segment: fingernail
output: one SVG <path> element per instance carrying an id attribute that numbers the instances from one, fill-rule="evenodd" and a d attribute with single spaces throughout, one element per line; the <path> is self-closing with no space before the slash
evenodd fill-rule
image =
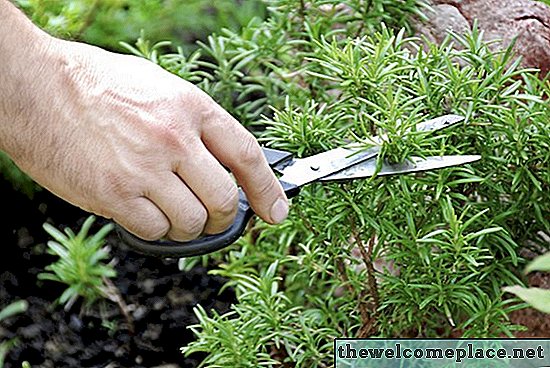
<path id="1" fill-rule="evenodd" d="M 281 198 L 278 198 L 274 203 L 272 206 L 271 211 L 271 218 L 273 223 L 277 224 L 282 222 L 288 216 L 289 208 L 287 201 Z"/>

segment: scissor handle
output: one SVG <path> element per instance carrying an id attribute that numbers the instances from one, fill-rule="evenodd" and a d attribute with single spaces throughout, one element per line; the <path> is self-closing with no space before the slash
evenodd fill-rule
<path id="1" fill-rule="evenodd" d="M 228 229 L 221 233 L 212 235 L 206 235 L 194 240 L 186 242 L 179 242 L 167 240 L 149 241 L 144 240 L 134 235 L 118 225 L 116 226 L 118 234 L 122 241 L 134 250 L 147 255 L 166 257 L 185 257 L 198 256 L 214 252 L 224 248 L 235 242 L 244 232 L 247 224 L 254 213 L 242 189 L 239 189 L 239 195 L 238 210 L 234 222 Z M 280 181 L 286 195 L 290 198 L 298 194 L 300 188 L 295 185 Z"/>
<path id="2" fill-rule="evenodd" d="M 254 213 L 242 189 L 239 189 L 239 195 L 238 210 L 234 222 L 228 229 L 221 233 L 213 235 L 206 235 L 194 240 L 187 242 L 177 242 L 168 240 L 148 241 L 142 239 L 134 235 L 118 225 L 116 226 L 117 232 L 121 240 L 131 248 L 136 251 L 148 255 L 167 257 L 185 257 L 198 256 L 214 252 L 224 248 L 235 242 L 244 232 L 247 224 Z M 287 152 L 263 148 L 263 153 L 271 167 L 290 158 L 291 154 Z M 298 194 L 299 188 L 295 185 L 281 181 L 280 182 L 286 195 L 290 198 Z"/>

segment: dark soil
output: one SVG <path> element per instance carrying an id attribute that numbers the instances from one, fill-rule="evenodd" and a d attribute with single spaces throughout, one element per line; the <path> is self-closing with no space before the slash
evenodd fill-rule
<path id="1" fill-rule="evenodd" d="M 525 326 L 528 329 L 525 331 L 520 331 L 515 334 L 517 337 L 528 338 L 550 338 L 550 314 L 545 314 L 532 308 L 528 308 L 512 312 L 510 316 L 511 321 L 516 324 Z M 530 287 L 538 287 L 546 289 L 550 289 L 550 274 L 548 273 L 537 272 L 530 275 L 528 279 L 528 283 Z"/>
<path id="2" fill-rule="evenodd" d="M 49 281 L 37 281 L 37 275 L 55 258 L 45 253 L 45 244 L 48 238 L 42 227 L 43 222 L 49 221 L 59 228 L 70 227 L 77 231 L 88 214 L 66 203 L 44 190 L 32 200 L 12 190 L 11 185 L 0 180 L 0 188 L 4 217 L 0 225 L 0 233 L 3 244 L 0 259 L 0 308 L 16 300 L 26 299 L 30 305 L 27 312 L 3 321 L 0 330 L 0 341 L 17 337 L 19 341 L 6 358 L 5 368 L 20 367 L 23 361 L 29 361 L 33 367 L 160 367 L 168 368 L 196 367 L 202 358 L 199 354 L 185 358 L 178 349 L 193 340 L 193 334 L 187 327 L 198 322 L 192 308 L 200 303 L 205 309 L 225 313 L 235 298 L 230 290 L 219 293 L 224 282 L 220 277 L 209 276 L 205 268 L 198 267 L 188 272 L 179 271 L 176 260 L 164 260 L 140 255 L 128 250 L 112 232 L 108 239 L 112 255 L 116 260 L 117 277 L 113 280 L 127 305 L 135 330 L 132 334 L 120 308 L 109 300 L 84 313 L 78 302 L 68 311 L 64 311 L 62 306 L 54 306 L 53 302 L 65 290 L 63 285 Z M 96 229 L 102 225 L 98 219 Z"/>
<path id="3" fill-rule="evenodd" d="M 114 302 L 107 302 L 87 312 L 82 312 L 81 306 L 76 304 L 68 311 L 52 304 L 64 289 L 63 285 L 48 281 L 37 281 L 37 275 L 55 258 L 45 253 L 45 242 L 49 239 L 41 225 L 48 220 L 60 229 L 67 226 L 77 230 L 88 215 L 45 191 L 40 192 L 31 200 L 12 189 L 10 184 L 0 180 L 0 194 L 5 213 L 0 225 L 0 238 L 3 242 L 0 264 L 0 308 L 16 300 L 25 299 L 30 304 L 27 312 L 3 321 L 0 330 L 0 342 L 17 337 L 20 343 L 7 354 L 5 368 L 18 367 L 26 360 L 34 367 L 110 367 L 154 367 L 163 368 L 196 367 L 201 360 L 200 354 L 185 358 L 178 349 L 193 340 L 193 335 L 187 327 L 197 322 L 192 308 L 199 303 L 208 310 L 213 309 L 223 314 L 236 299 L 230 290 L 219 293 L 225 280 L 207 274 L 207 269 L 198 267 L 188 272 L 178 271 L 177 260 L 164 260 L 140 255 L 128 250 L 113 233 L 107 239 L 112 249 L 111 253 L 117 261 L 116 269 L 118 274 L 114 282 L 122 295 L 134 322 L 135 332 L 131 332 L 119 307 Z M 517 333 L 518 337 L 550 337 L 550 317 L 529 308 L 511 314 L 512 322 L 527 326 L 527 331 Z M 550 288 L 550 275 L 537 273 L 530 277 L 530 285 Z M 103 224 L 98 220 L 97 229 Z"/>

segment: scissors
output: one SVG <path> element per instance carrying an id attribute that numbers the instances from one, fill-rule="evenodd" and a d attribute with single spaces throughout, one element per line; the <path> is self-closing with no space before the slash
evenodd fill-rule
<path id="1" fill-rule="evenodd" d="M 434 170 L 474 162 L 480 159 L 480 155 L 461 155 L 422 157 L 412 157 L 408 161 L 397 164 L 384 163 L 379 167 L 376 158 L 380 151 L 384 136 L 372 138 L 373 146 L 369 148 L 359 147 L 337 148 L 304 158 L 293 158 L 292 153 L 267 148 L 263 148 L 264 155 L 271 168 L 281 175 L 279 180 L 288 198 L 298 195 L 301 187 L 314 182 L 334 182 L 368 178 L 374 175 L 378 176 L 403 174 Z M 117 231 L 122 241 L 135 250 L 144 254 L 165 257 L 185 257 L 198 256 L 214 252 L 224 248 L 235 242 L 244 232 L 249 219 L 254 215 L 244 192 L 239 188 L 238 209 L 235 220 L 229 228 L 222 233 L 211 235 L 206 235 L 194 240 L 186 242 L 177 242 L 168 240 L 146 241 L 132 234 L 120 226 L 117 226 Z M 435 132 L 462 122 L 466 118 L 458 115 L 446 115 L 416 124 L 416 132 Z"/>

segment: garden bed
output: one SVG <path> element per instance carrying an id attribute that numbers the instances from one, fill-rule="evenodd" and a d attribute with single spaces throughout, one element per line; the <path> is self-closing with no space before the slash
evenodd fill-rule
<path id="1" fill-rule="evenodd" d="M 229 265 L 215 270 L 229 279 L 238 297 L 228 291 L 220 294 L 224 280 L 209 276 L 204 267 L 180 273 L 176 260 L 164 261 L 129 253 L 113 234 L 109 239 L 119 276 L 112 281 L 120 290 L 136 327 L 133 334 L 116 304 L 82 314 L 78 304 L 67 312 L 51 305 L 63 290 L 63 286 L 36 278 L 54 258 L 45 255 L 47 236 L 41 225 L 47 220 L 58 228 L 78 229 L 88 215 L 43 190 L 31 201 L 1 181 L 0 186 L 9 216 L 1 225 L 5 253 L 0 259 L 0 297 L 3 305 L 25 298 L 30 306 L 27 312 L 0 323 L 0 339 L 19 338 L 19 345 L 10 351 L 7 367 L 19 367 L 25 359 L 35 367 L 194 367 L 203 356 L 184 358 L 178 349 L 194 339 L 187 327 L 197 321 L 192 311 L 195 305 L 224 312 L 239 298 L 232 317 L 202 315 L 197 339 L 187 350 L 208 354 L 203 361 L 229 367 L 281 365 L 300 368 L 332 365 L 333 337 L 354 335 L 394 337 L 462 337 L 505 336 L 515 331 L 504 317 L 513 310 L 501 288 L 522 283 L 518 278 L 525 265 L 517 260 L 523 244 L 534 242 L 538 232 L 550 233 L 549 146 L 550 129 L 549 86 L 541 73 L 521 67 L 540 67 L 544 75 L 546 66 L 516 61 L 512 48 L 505 52 L 488 38 L 487 20 L 474 23 L 463 7 L 449 7 L 449 1 L 434 2 L 457 16 L 464 29 L 449 37 L 448 27 L 436 23 L 433 46 L 408 38 L 408 15 L 423 12 L 422 1 L 408 2 L 379 0 L 353 10 L 336 1 L 312 2 L 295 0 L 269 10 L 267 21 L 244 22 L 242 31 L 224 31 L 207 39 L 193 55 L 183 48 L 169 47 L 146 35 L 125 50 L 158 63 L 162 67 L 202 88 L 249 129 L 263 129 L 262 143 L 303 156 L 333 148 L 348 141 L 365 145 L 374 133 L 389 132 L 381 156 L 398 162 L 410 155 L 471 154 L 483 156 L 476 164 L 421 175 L 374 179 L 331 186 L 311 185 L 293 203 L 289 220 L 276 228 L 257 221 L 251 231 L 225 253 L 214 255 L 211 260 Z M 432 139 L 409 133 L 419 121 L 453 112 L 467 117 L 464 126 Z M 550 317 L 530 309 L 511 312 L 512 323 L 524 324 L 528 330 L 515 332 L 520 337 L 550 337 Z M 368 267 L 382 256 L 392 261 L 398 273 L 372 274 Z M 546 27 L 545 17 L 530 13 L 509 18 L 519 25 Z M 549 274 L 529 274 L 529 284 L 549 288 Z M 357 244 L 368 244 L 373 254 L 359 259 L 352 254 Z M 457 18 L 435 15 L 436 20 L 450 21 Z M 13 170 L 16 185 L 22 179 L 18 170 Z M 157 23 L 157 19 L 147 12 L 146 22 Z"/>
<path id="2" fill-rule="evenodd" d="M 63 290 L 63 285 L 48 281 L 37 281 L 37 275 L 54 259 L 45 253 L 45 242 L 49 239 L 41 226 L 47 220 L 53 221 L 57 226 L 78 229 L 88 214 L 64 202 L 46 191 L 38 192 L 33 201 L 12 190 L 9 184 L 2 181 L 0 187 L 4 208 L 11 210 L 9 216 L 2 224 L 3 254 L 0 258 L 0 298 L 2 306 L 19 299 L 26 299 L 29 304 L 28 311 L 2 322 L 0 329 L 0 340 L 17 337 L 20 343 L 9 352 L 5 367 L 20 367 L 22 362 L 26 360 L 34 367 L 194 367 L 202 360 L 199 354 L 185 359 L 178 349 L 193 339 L 193 333 L 186 327 L 197 322 L 192 308 L 199 303 L 206 308 L 225 313 L 235 297 L 230 290 L 219 293 L 224 281 L 219 277 L 209 276 L 205 268 L 197 267 L 189 272 L 178 271 L 177 260 L 164 260 L 142 256 L 128 250 L 118 240 L 114 232 L 107 239 L 112 248 L 111 253 L 117 261 L 116 269 L 118 276 L 113 280 L 123 296 L 134 322 L 135 332 L 131 333 L 119 307 L 111 302 L 105 302 L 105 308 L 94 307 L 89 313 L 80 313 L 80 305 L 76 304 L 66 313 L 61 305 L 54 307 L 53 303 Z"/>
<path id="3" fill-rule="evenodd" d="M 3 180 L 0 185 L 4 207 L 11 209 L 10 216 L 2 224 L 1 230 L 4 241 L 3 255 L 0 259 L 0 297 L 3 305 L 19 299 L 26 299 L 30 305 L 27 312 L 2 322 L 0 333 L 2 339 L 17 337 L 20 343 L 9 352 L 5 367 L 20 367 L 21 362 L 27 360 L 35 367 L 162 367 L 169 368 L 197 366 L 201 359 L 199 354 L 185 359 L 178 349 L 195 338 L 186 327 L 197 322 L 192 309 L 197 303 L 224 313 L 235 300 L 231 290 L 220 291 L 224 281 L 219 277 L 209 276 L 205 268 L 197 267 L 189 272 L 179 272 L 176 260 L 164 260 L 142 256 L 130 251 L 112 233 L 107 240 L 112 247 L 112 254 L 117 261 L 116 269 L 119 275 L 113 281 L 122 294 L 134 321 L 135 331 L 131 333 L 118 306 L 108 301 L 101 312 L 97 307 L 87 313 L 80 313 L 80 305 L 75 305 L 67 312 L 60 306 L 54 307 L 53 303 L 63 290 L 63 286 L 49 281 L 38 282 L 36 276 L 54 258 L 44 253 L 47 235 L 41 226 L 44 221 L 53 221 L 60 227 L 69 226 L 77 230 L 88 214 L 43 191 L 38 193 L 32 201 L 12 188 Z M 512 313 L 512 321 L 527 326 L 527 331 L 518 332 L 517 337 L 550 337 L 550 317 L 530 308 Z M 529 277 L 533 286 L 550 288 L 550 275 L 539 273 Z"/>

